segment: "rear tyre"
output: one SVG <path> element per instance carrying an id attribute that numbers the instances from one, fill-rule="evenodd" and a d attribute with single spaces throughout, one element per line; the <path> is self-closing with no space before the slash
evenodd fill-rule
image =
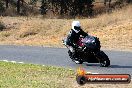
<path id="1" fill-rule="evenodd" d="M 99 56 L 100 60 L 100 63 L 101 67 L 106 67 L 110 66 L 110 61 L 107 55 L 102 51 L 100 51 L 100 58 Z"/>
<path id="2" fill-rule="evenodd" d="M 68 53 L 73 62 L 75 62 L 77 64 L 82 64 L 84 62 L 82 60 L 78 58 L 74 58 L 71 51 L 69 49 Z"/>
<path id="3" fill-rule="evenodd" d="M 72 60 L 73 59 L 72 54 L 72 53 L 69 49 L 68 52 L 69 56 Z"/>
<path id="4" fill-rule="evenodd" d="M 81 60 L 71 60 L 77 64 L 83 64 L 83 61 Z"/>

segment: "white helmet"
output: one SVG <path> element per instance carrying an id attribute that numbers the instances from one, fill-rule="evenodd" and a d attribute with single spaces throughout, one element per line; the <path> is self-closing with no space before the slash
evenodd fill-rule
<path id="1" fill-rule="evenodd" d="M 81 26 L 79 21 L 73 21 L 72 24 L 72 28 L 77 34 L 80 30 L 75 29 L 75 27 L 79 27 L 80 29 Z"/>

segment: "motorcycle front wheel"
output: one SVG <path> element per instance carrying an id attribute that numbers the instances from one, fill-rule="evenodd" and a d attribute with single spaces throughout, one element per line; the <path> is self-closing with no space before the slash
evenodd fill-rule
<path id="1" fill-rule="evenodd" d="M 101 67 L 106 67 L 110 66 L 110 61 L 107 55 L 102 51 L 101 50 L 99 56 L 100 62 L 99 60 Z"/>

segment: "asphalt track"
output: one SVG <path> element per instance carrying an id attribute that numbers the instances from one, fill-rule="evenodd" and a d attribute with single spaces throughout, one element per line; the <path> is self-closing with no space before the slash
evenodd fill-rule
<path id="1" fill-rule="evenodd" d="M 77 70 L 76 69 L 81 65 L 76 64 L 73 62 L 72 62 L 67 53 L 67 49 L 65 48 L 52 48 L 44 47 L 22 46 L 4 45 L 0 45 L 0 60 L 4 60 L 20 62 L 36 64 L 47 65 L 52 66 L 63 67 L 73 69 Z M 104 51 L 109 57 L 111 62 L 111 66 L 109 67 L 99 67 L 101 66 L 97 63 L 98 64 L 84 63 L 82 66 L 88 71 L 94 73 L 105 73 L 109 74 L 113 73 L 120 74 L 131 74 L 132 76 L 132 52 L 124 51 L 114 51 L 104 50 Z"/>

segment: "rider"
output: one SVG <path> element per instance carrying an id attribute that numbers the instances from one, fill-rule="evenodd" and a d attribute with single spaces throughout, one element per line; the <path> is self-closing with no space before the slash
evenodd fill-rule
<path id="1" fill-rule="evenodd" d="M 71 46 L 70 47 L 70 51 L 72 52 L 74 57 L 76 58 L 76 56 L 75 49 L 79 47 L 78 46 L 77 43 L 81 35 L 85 37 L 89 35 L 81 29 L 81 26 L 79 21 L 73 21 L 72 24 L 72 28 L 69 33 L 67 39 L 67 43 L 66 41 L 67 45 Z"/>

